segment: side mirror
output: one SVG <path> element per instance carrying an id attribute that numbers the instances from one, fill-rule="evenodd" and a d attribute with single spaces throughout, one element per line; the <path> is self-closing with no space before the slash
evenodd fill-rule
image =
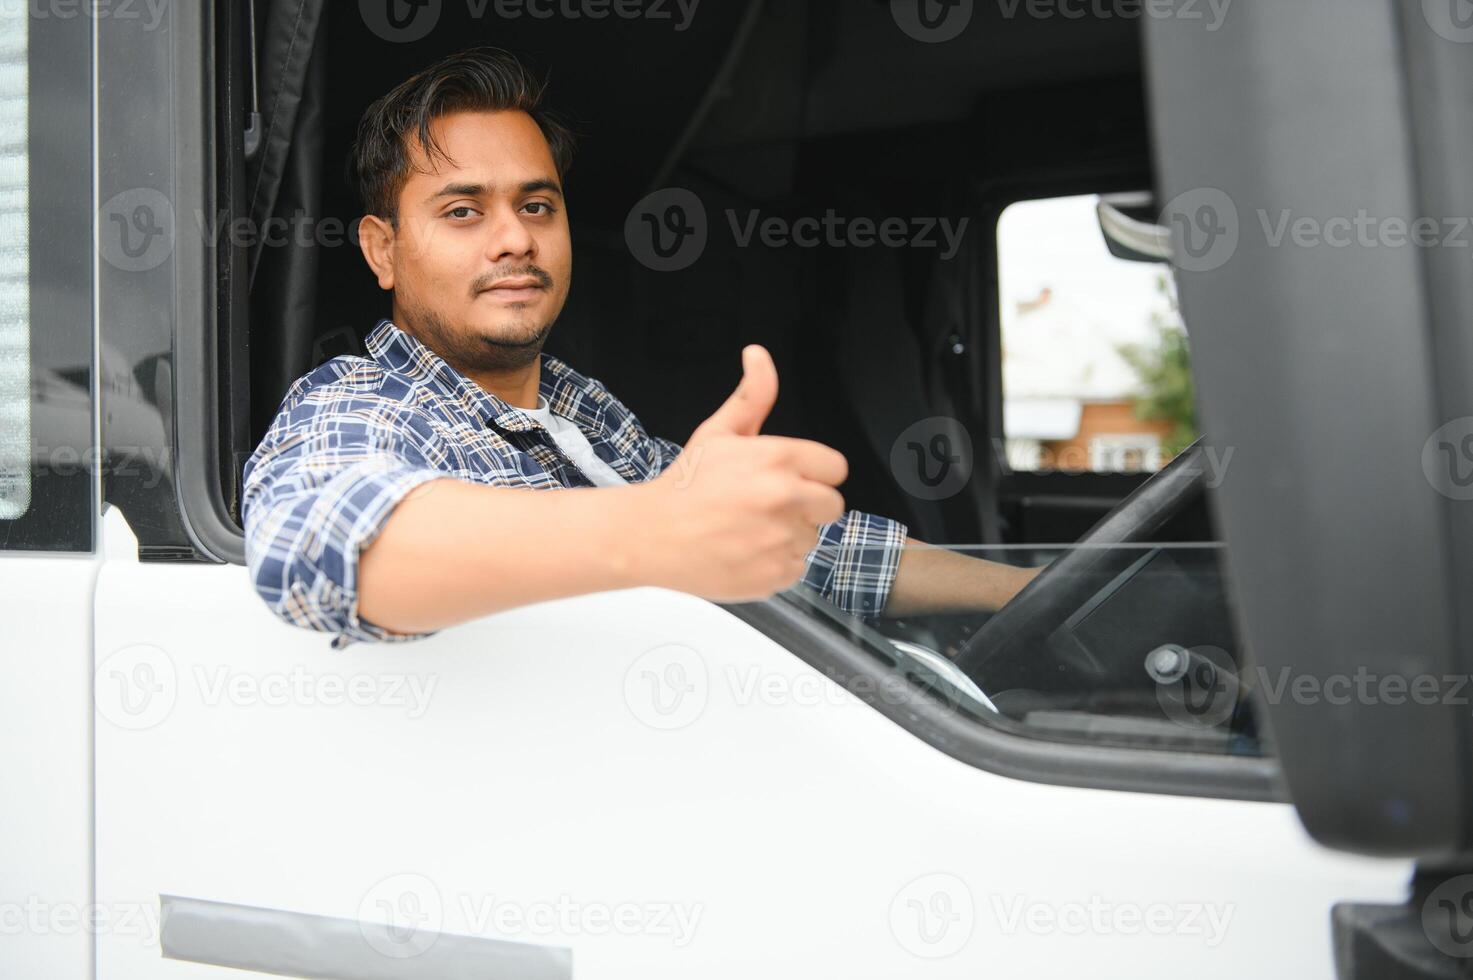
<path id="1" fill-rule="evenodd" d="M 1158 263 L 1171 261 L 1172 256 L 1172 243 L 1170 230 L 1157 223 L 1159 212 L 1155 205 L 1155 197 L 1147 191 L 1100 196 L 1097 206 L 1099 224 L 1109 252 L 1115 257 L 1129 261 Z"/>

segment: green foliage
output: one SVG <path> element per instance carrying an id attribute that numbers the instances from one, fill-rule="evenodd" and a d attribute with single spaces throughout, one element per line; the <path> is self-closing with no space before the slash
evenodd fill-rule
<path id="1" fill-rule="evenodd" d="M 1156 344 L 1124 345 L 1119 349 L 1122 357 L 1133 367 L 1141 381 L 1141 393 L 1132 399 L 1135 412 L 1140 419 L 1170 421 L 1172 428 L 1163 441 L 1163 449 L 1168 456 L 1175 456 L 1197 439 L 1198 431 L 1193 381 L 1188 340 L 1177 316 L 1168 318 L 1158 314 L 1152 317 L 1156 333 Z M 1157 287 L 1169 295 L 1169 285 L 1163 275 Z"/>

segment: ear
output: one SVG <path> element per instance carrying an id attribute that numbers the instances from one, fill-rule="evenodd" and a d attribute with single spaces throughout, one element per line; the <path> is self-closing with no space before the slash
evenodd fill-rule
<path id="1" fill-rule="evenodd" d="M 361 218 L 358 228 L 358 243 L 366 261 L 376 277 L 380 288 L 387 291 L 394 288 L 393 254 L 395 243 L 395 231 L 389 223 L 376 215 L 368 214 Z"/>

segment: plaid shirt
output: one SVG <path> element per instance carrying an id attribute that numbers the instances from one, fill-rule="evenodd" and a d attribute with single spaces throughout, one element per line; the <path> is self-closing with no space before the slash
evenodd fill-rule
<path id="1" fill-rule="evenodd" d="M 531 416 L 481 388 L 391 321 L 382 319 L 366 339 L 370 359 L 343 355 L 321 365 L 292 384 L 266 436 L 245 465 L 243 499 L 247 564 L 256 590 L 279 617 L 292 624 L 332 634 L 335 649 L 356 641 L 399 641 L 433 634 L 394 634 L 358 616 L 357 556 L 377 536 L 395 505 L 415 486 L 447 476 L 488 485 L 553 489 L 593 485 Z M 846 612 L 872 620 L 883 609 L 897 569 L 907 527 L 894 521 L 853 510 L 821 528 L 801 582 Z M 652 479 L 673 462 L 682 448 L 674 442 L 649 435 L 634 414 L 597 380 L 581 375 L 556 357 L 541 354 L 540 392 L 554 413 L 576 422 L 599 457 L 631 484 Z"/>

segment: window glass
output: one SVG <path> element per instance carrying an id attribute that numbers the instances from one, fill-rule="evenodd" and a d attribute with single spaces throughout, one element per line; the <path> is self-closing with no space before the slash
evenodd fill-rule
<path id="1" fill-rule="evenodd" d="M 32 493 L 31 468 L 31 368 L 28 224 L 27 87 L 26 57 L 27 23 L 24 4 L 0 7 L 0 519 L 17 519 L 29 510 Z"/>
<path id="2" fill-rule="evenodd" d="M 92 451 L 93 272 L 91 26 L 89 18 L 36 17 L 26 4 L 0 4 L 0 551 L 91 551 L 97 454 Z"/>
<path id="3" fill-rule="evenodd" d="M 785 593 L 784 598 L 921 686 L 920 696 L 935 698 L 974 720 L 1030 737 L 1066 742 L 1248 756 L 1269 754 L 1251 700 L 1261 680 L 1246 666 L 1232 626 L 1219 544 L 1136 543 L 1044 549 L 910 546 L 909 551 L 949 551 L 970 559 L 1044 570 L 999 613 L 960 609 L 885 616 L 871 624 L 842 612 L 803 585 Z"/>
<path id="4" fill-rule="evenodd" d="M 1007 460 L 1014 471 L 1155 472 L 1197 437 L 1189 353 L 1168 265 L 1117 258 L 1108 250 L 1097 216 L 1098 197 L 1091 195 L 1015 202 L 1001 214 L 997 227 L 1002 355 L 1003 423 Z"/>

